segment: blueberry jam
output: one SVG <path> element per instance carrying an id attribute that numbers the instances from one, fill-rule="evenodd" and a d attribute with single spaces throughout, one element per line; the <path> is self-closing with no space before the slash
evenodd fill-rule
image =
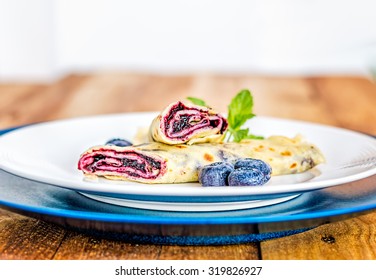
<path id="1" fill-rule="evenodd" d="M 170 124 L 170 122 L 174 117 L 177 112 L 188 108 L 184 106 L 183 103 L 179 102 L 179 103 L 172 107 L 169 113 L 165 119 L 166 129 L 168 129 Z"/>
<path id="2" fill-rule="evenodd" d="M 105 159 L 105 156 L 103 155 L 95 155 L 93 158 L 94 162 L 97 162 L 103 159 Z"/>
<path id="3" fill-rule="evenodd" d="M 141 161 L 125 158 L 122 159 L 122 165 L 125 167 L 130 167 L 133 169 L 144 172 L 145 173 L 151 172 L 153 170 L 160 170 L 161 168 L 161 163 L 157 161 L 150 157 L 142 155 L 138 155 L 138 157 L 142 158 L 144 160 Z M 140 174 L 130 172 L 128 174 L 134 177 L 141 177 Z"/>
<path id="4" fill-rule="evenodd" d="M 134 178 L 139 178 L 154 179 L 165 172 L 165 164 L 151 157 L 131 151 L 121 152 L 113 152 L 115 151 L 100 149 L 101 154 L 94 154 L 93 156 L 87 155 L 87 157 L 83 157 L 79 163 L 79 169 L 86 170 L 96 173 L 96 171 L 105 172 L 114 172 L 114 173 L 127 175 Z"/>
<path id="5" fill-rule="evenodd" d="M 122 160 L 122 165 L 126 167 L 131 167 L 136 169 L 139 170 L 145 171 L 145 163 L 139 163 L 138 161 L 125 158 L 123 159 Z"/>
<path id="6" fill-rule="evenodd" d="M 227 120 L 219 115 L 215 114 L 211 114 L 208 110 L 198 109 L 193 107 L 189 107 L 180 102 L 179 102 L 172 106 L 169 112 L 164 117 L 163 121 L 165 130 L 164 133 L 168 136 L 172 138 L 183 138 L 180 132 L 185 131 L 185 137 L 189 134 L 193 133 L 197 130 L 211 128 L 219 128 L 221 134 L 226 130 L 228 125 Z M 184 112 L 185 110 L 190 111 L 189 114 L 179 114 L 179 116 L 176 116 L 178 112 Z M 192 111 L 196 111 L 193 114 Z M 181 135 L 177 136 L 179 133 Z"/>
<path id="7" fill-rule="evenodd" d="M 173 133 L 176 133 L 188 128 L 192 125 L 189 124 L 189 116 L 185 115 L 184 115 L 180 117 L 180 121 L 178 122 L 174 122 L 173 125 Z"/>

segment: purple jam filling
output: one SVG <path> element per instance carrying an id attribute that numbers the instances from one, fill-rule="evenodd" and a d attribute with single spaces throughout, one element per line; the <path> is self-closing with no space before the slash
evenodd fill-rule
<path id="1" fill-rule="evenodd" d="M 101 149 L 85 155 L 80 159 L 78 167 L 79 169 L 92 174 L 107 173 L 104 175 L 114 175 L 137 178 L 154 179 L 161 175 L 165 172 L 165 163 L 151 157 L 132 151 L 126 151 L 120 152 L 112 150 Z"/>
<path id="2" fill-rule="evenodd" d="M 170 109 L 170 113 L 166 115 L 164 119 L 164 134 L 172 139 L 187 139 L 191 135 L 197 133 L 204 130 L 208 130 L 218 128 L 221 135 L 227 128 L 228 123 L 224 118 L 217 114 L 210 115 L 207 110 L 202 110 L 195 108 L 185 106 L 183 103 L 179 102 Z M 188 111 L 196 111 L 195 115 Z M 183 112 L 183 114 L 180 113 L 178 117 L 175 116 L 180 112 Z M 187 111 L 185 115 L 183 111 Z"/>

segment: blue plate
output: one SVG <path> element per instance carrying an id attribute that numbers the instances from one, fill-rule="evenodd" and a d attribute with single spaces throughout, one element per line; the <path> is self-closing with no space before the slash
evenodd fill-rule
<path id="1" fill-rule="evenodd" d="M 93 200 L 82 195 L 75 191 L 22 178 L 0 170 L 0 206 L 9 210 L 86 233 L 108 238 L 140 243 L 194 245 L 205 245 L 236 244 L 257 241 L 284 236 L 304 231 L 320 224 L 347 218 L 372 210 L 376 208 L 376 176 L 371 177 L 350 183 L 305 193 L 289 201 L 269 206 L 242 210 L 210 212 L 174 212 L 138 209 L 113 205 Z M 268 224 L 268 232 L 260 232 L 259 224 Z"/>
<path id="2" fill-rule="evenodd" d="M 117 206 L 96 201 L 88 198 L 74 191 L 25 179 L 0 171 L 0 206 L 22 214 L 90 234 L 112 239 L 119 239 L 131 242 L 162 244 L 199 245 L 235 244 L 258 241 L 298 233 L 324 223 L 350 217 L 376 208 L 376 176 L 372 177 L 350 184 L 333 187 L 322 190 L 305 193 L 290 201 L 270 206 L 243 210 L 216 212 L 171 212 L 139 209 Z M 268 223 L 268 232 L 259 232 L 258 224 Z"/>

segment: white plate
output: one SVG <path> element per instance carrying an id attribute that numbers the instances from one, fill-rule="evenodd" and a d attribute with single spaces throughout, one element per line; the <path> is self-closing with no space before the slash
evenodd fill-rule
<path id="1" fill-rule="evenodd" d="M 92 146 L 104 143 L 111 138 L 119 137 L 131 140 L 134 136 L 138 128 L 148 126 L 156 113 L 138 113 L 96 116 L 48 122 L 28 126 L 8 133 L 0 137 L 0 168 L 22 177 L 67 188 L 97 196 L 135 200 L 184 203 L 191 202 L 203 202 L 208 203 L 246 201 L 284 197 L 358 180 L 376 174 L 376 140 L 368 136 L 348 130 L 304 122 L 258 116 L 247 123 L 253 133 L 266 136 L 275 135 L 281 135 L 293 137 L 297 134 L 301 134 L 310 142 L 318 146 L 325 155 L 327 162 L 301 174 L 280 176 L 273 177 L 266 185 L 259 187 L 202 187 L 197 183 L 148 185 L 139 183 L 101 179 L 92 181 L 85 179 L 82 174 L 77 168 L 77 164 L 80 154 Z"/>
<path id="2" fill-rule="evenodd" d="M 148 201 L 124 199 L 115 198 L 113 197 L 93 195 L 85 193 L 80 193 L 85 196 L 95 200 L 111 204 L 133 208 L 163 211 L 190 212 L 204 212 L 227 211 L 234 210 L 249 209 L 267 206 L 276 204 L 288 201 L 293 199 L 299 196 L 300 194 L 283 197 L 279 197 L 271 199 L 267 199 L 246 201 L 220 202 L 173 202 Z"/>

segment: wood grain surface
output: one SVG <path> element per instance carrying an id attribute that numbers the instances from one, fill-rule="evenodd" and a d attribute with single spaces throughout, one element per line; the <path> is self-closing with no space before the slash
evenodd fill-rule
<path id="1" fill-rule="evenodd" d="M 0 84 L 0 129 L 37 122 L 100 114 L 142 111 L 158 111 L 170 102 L 190 96 L 199 97 L 209 102 L 216 110 L 225 112 L 232 97 L 241 89 L 248 88 L 253 92 L 255 106 L 254 110 L 257 115 L 270 116 L 308 121 L 336 126 L 376 135 L 376 87 L 374 82 L 364 77 L 283 77 L 202 75 L 190 76 L 166 76 L 124 73 L 98 73 L 83 75 L 70 75 L 50 84 Z M 376 259 L 376 212 L 372 212 L 349 219 L 322 225 L 306 232 L 286 237 L 261 242 L 239 245 L 217 246 L 170 246 L 133 244 L 94 237 L 45 222 L 0 209 L 0 259 L 158 259 L 162 260 L 171 259 L 234 259 L 238 260 L 263 259 Z M 267 231 L 267 226 L 260 225 L 260 231 Z"/>

